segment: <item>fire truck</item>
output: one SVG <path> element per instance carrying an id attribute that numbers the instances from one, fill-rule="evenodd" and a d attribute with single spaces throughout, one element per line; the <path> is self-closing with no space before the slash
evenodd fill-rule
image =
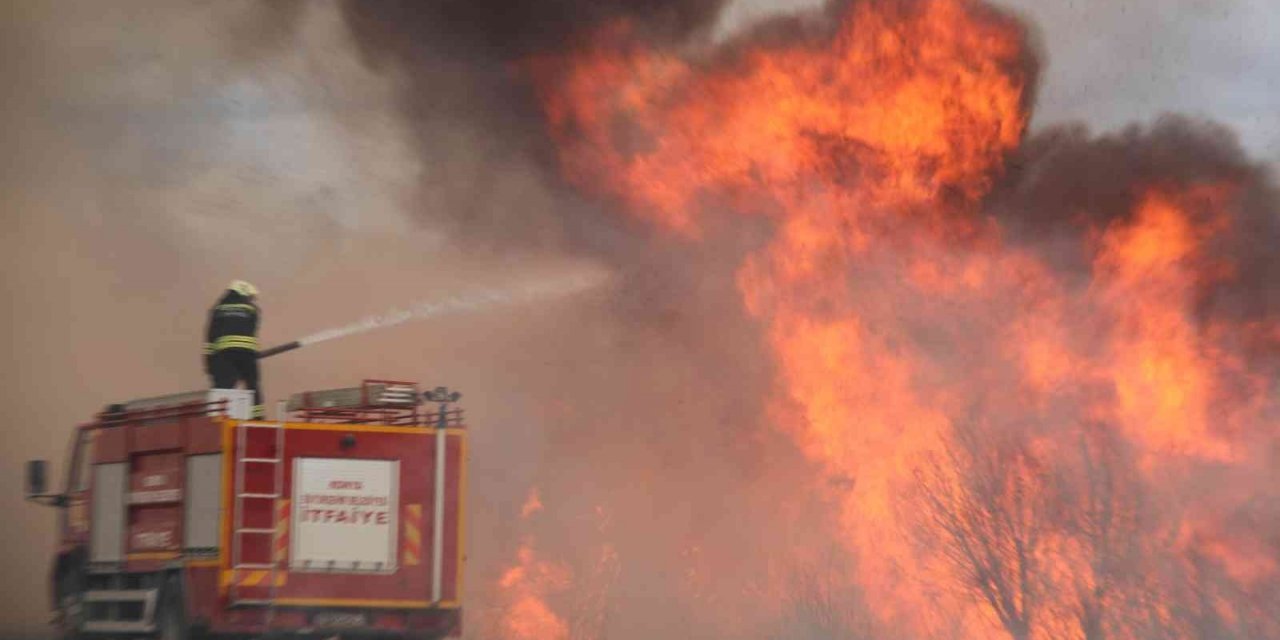
<path id="1" fill-rule="evenodd" d="M 151 636 L 168 639 L 253 634 L 427 638 L 459 637 L 461 630 L 466 433 L 457 393 L 440 387 L 425 392 L 409 381 L 365 380 L 359 386 L 298 394 L 281 403 L 276 421 L 250 420 L 252 394 L 243 390 L 207 390 L 111 405 L 73 432 L 63 490 L 46 491 L 46 462 L 32 461 L 27 464 L 27 498 L 58 509 L 57 552 L 49 574 L 54 620 L 64 637 Z"/>

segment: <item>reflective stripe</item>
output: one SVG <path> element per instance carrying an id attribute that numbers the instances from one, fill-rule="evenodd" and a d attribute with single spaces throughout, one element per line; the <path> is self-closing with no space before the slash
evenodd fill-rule
<path id="1" fill-rule="evenodd" d="M 232 303 L 228 304 L 224 304 L 216 306 L 216 310 L 225 310 L 229 311 L 234 310 L 244 310 L 252 312 L 256 312 L 258 310 L 256 306 L 250 304 L 238 303 Z"/>
<path id="2" fill-rule="evenodd" d="M 254 350 L 258 350 L 258 342 L 256 337 L 250 336 L 229 335 L 217 338 L 214 343 L 214 350 L 220 350 L 232 348 L 238 348 Z"/>
<path id="3" fill-rule="evenodd" d="M 214 350 L 213 344 L 209 343 L 204 343 L 203 348 L 203 353 L 207 355 L 213 352 Z"/>
<path id="4" fill-rule="evenodd" d="M 220 349 L 234 348 L 251 349 L 257 349 L 257 340 L 252 338 L 232 337 L 228 338 L 218 338 L 218 342 L 213 343 L 215 351 L 220 351 Z"/>

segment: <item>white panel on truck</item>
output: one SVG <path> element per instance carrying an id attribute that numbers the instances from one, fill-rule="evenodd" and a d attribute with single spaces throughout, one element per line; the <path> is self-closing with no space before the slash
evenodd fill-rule
<path id="1" fill-rule="evenodd" d="M 313 458 L 296 458 L 294 462 L 290 562 L 290 570 L 336 572 L 393 572 L 396 568 L 399 461 Z"/>
<path id="2" fill-rule="evenodd" d="M 186 490 L 184 530 L 185 535 L 184 549 L 212 549 L 218 547 L 222 498 L 222 454 L 206 454 L 187 457 L 186 478 Z"/>
<path id="3" fill-rule="evenodd" d="M 209 389 L 206 401 L 210 403 L 226 400 L 226 413 L 228 417 L 240 420 L 249 420 L 253 418 L 253 394 L 252 390 L 232 389 Z"/>
<path id="4" fill-rule="evenodd" d="M 126 463 L 94 464 L 93 471 L 91 517 L 90 562 L 121 562 L 124 558 L 125 522 L 125 497 L 127 473 Z"/>

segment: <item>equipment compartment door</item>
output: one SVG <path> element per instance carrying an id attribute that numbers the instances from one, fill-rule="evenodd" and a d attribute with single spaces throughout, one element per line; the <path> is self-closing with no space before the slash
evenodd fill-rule
<path id="1" fill-rule="evenodd" d="M 398 498 L 400 473 L 398 461 L 361 459 L 295 458 L 293 471 L 292 514 L 293 525 L 289 566 L 291 571 L 382 573 L 394 572 L 397 565 Z"/>
<path id="2" fill-rule="evenodd" d="M 274 528 L 273 557 L 278 564 L 273 597 L 279 607 L 343 607 L 383 609 L 417 609 L 458 607 L 462 561 L 462 491 L 466 434 L 460 429 L 439 430 L 375 425 L 341 425 L 288 423 L 284 456 L 284 496 L 278 500 L 274 514 L 248 512 L 248 526 Z M 225 574 L 225 581 L 272 585 L 270 569 Z M 444 456 L 437 450 L 443 442 Z"/>

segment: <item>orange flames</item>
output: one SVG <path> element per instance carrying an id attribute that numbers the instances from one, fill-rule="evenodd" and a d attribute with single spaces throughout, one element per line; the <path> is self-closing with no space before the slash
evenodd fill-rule
<path id="1" fill-rule="evenodd" d="M 540 83 L 547 119 L 559 143 L 565 172 L 580 185 L 623 199 L 636 212 L 682 232 L 697 233 L 698 198 L 719 197 L 749 207 L 783 204 L 795 241 L 812 240 L 830 217 L 822 210 L 837 207 L 851 223 L 883 207 L 930 206 L 947 195 L 971 199 L 983 194 L 1004 151 L 1018 143 L 1026 121 L 1021 106 L 1025 80 L 1015 73 L 1022 55 L 1019 34 L 1008 22 L 968 20 L 967 2 L 946 1 L 913 8 L 910 3 L 862 4 L 845 19 L 828 50 L 802 45 L 747 52 L 730 67 L 709 70 L 632 41 L 625 23 L 603 29 L 586 49 L 567 56 L 543 56 L 528 63 Z M 850 178 L 859 180 L 855 189 L 834 184 Z M 849 240 L 847 231 L 827 242 Z M 845 175 L 856 165 L 858 176 Z"/>
<path id="2" fill-rule="evenodd" d="M 536 556 L 531 541 L 526 540 L 518 549 L 518 564 L 507 570 L 499 581 L 499 586 L 509 599 L 500 618 L 500 637 L 516 640 L 567 640 L 569 636 L 567 623 L 549 607 L 545 599 L 548 594 L 562 591 L 570 585 L 570 576 L 568 570 L 560 565 L 539 560 Z"/>
<path id="3" fill-rule="evenodd" d="M 491 636 L 505 640 L 592 640 L 601 636 L 609 592 L 619 569 L 619 560 L 612 546 L 606 543 L 593 548 L 585 569 L 575 572 L 567 563 L 539 558 L 533 535 L 526 535 L 518 548 L 515 563 L 504 571 L 498 581 L 499 605 L 491 621 Z M 521 510 L 522 520 L 527 521 L 544 509 L 539 489 L 534 487 L 529 492 Z M 608 513 L 598 506 L 592 515 L 600 531 L 607 529 Z"/>
<path id="4" fill-rule="evenodd" d="M 568 180 L 689 242 L 715 243 L 707 221 L 725 210 L 770 216 L 775 229 L 769 244 L 744 258 L 736 282 L 746 312 L 760 321 L 786 397 L 769 407 L 771 419 L 827 477 L 854 478 L 852 486 L 815 483 L 839 507 L 838 535 L 858 562 L 852 576 L 880 625 L 928 637 L 944 630 L 964 638 L 1135 637 L 1159 628 L 1171 638 L 1194 635 L 1170 602 L 1178 588 L 1150 585 L 1156 564 L 1185 577 L 1195 575 L 1188 553 L 1208 559 L 1241 589 L 1277 580 L 1276 562 L 1249 562 L 1266 548 L 1243 530 L 1217 526 L 1218 518 L 1249 498 L 1246 492 L 1181 493 L 1194 465 L 1225 465 L 1247 476 L 1254 459 L 1239 448 L 1264 432 L 1265 385 L 1224 338 L 1244 328 L 1199 322 L 1195 309 L 1200 290 L 1233 277 L 1233 265 L 1211 258 L 1210 242 L 1233 229 L 1233 184 L 1134 184 L 1134 209 L 1084 242 L 1093 266 L 1084 279 L 1059 272 L 1033 249 L 1012 244 L 996 222 L 981 215 L 981 201 L 1003 170 L 1004 158 L 1020 144 L 1028 117 L 1024 34 L 1015 22 L 966 0 L 852 2 L 833 33 L 739 45 L 729 55 L 697 60 L 644 45 L 625 24 L 612 25 L 572 52 L 527 60 Z M 1221 619 L 1246 615 L 1250 598 L 1228 589 L 1212 594 L 1194 587 Z M 1129 448 L 1142 476 L 1124 474 Z"/>
<path id="5" fill-rule="evenodd" d="M 1222 189 L 1199 188 L 1173 194 L 1154 189 L 1140 201 L 1131 223 L 1106 230 L 1096 260 L 1100 296 L 1113 315 L 1115 338 L 1110 362 L 1118 402 L 1117 421 L 1135 437 L 1145 440 L 1151 451 L 1159 453 L 1181 452 L 1224 459 L 1231 457 L 1229 444 L 1213 432 L 1213 425 L 1232 419 L 1233 407 L 1213 407 L 1215 378 L 1223 371 L 1238 366 L 1203 338 L 1189 313 L 1196 287 L 1215 274 L 1204 262 L 1202 245 L 1229 222 L 1221 207 L 1226 195 Z M 1210 219 L 1197 222 L 1188 214 L 1191 208 L 1207 209 Z"/>
<path id="6" fill-rule="evenodd" d="M 496 621 L 495 637 L 513 640 L 569 640 L 569 626 L 563 617 L 555 612 L 547 602 L 547 598 L 564 591 L 572 585 L 572 574 L 565 565 L 539 559 L 535 551 L 533 537 L 526 537 L 518 548 L 516 564 L 507 569 L 498 581 L 502 605 Z M 539 490 L 535 487 L 530 490 L 521 510 L 521 518 L 526 520 L 543 509 Z"/>

